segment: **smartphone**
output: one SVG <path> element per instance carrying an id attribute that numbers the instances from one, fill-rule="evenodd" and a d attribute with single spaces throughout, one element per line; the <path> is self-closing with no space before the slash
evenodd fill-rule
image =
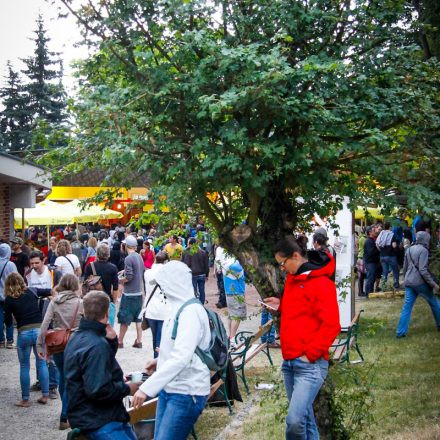
<path id="1" fill-rule="evenodd" d="M 274 311 L 277 311 L 277 309 L 271 306 L 260 300 L 257 301 L 264 307 Z"/>

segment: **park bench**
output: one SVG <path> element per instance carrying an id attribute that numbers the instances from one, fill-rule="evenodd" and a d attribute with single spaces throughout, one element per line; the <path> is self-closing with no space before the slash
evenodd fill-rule
<path id="1" fill-rule="evenodd" d="M 230 352 L 231 357 L 235 370 L 242 380 L 248 395 L 249 393 L 249 389 L 246 378 L 245 371 L 245 365 L 252 359 L 262 351 L 267 357 L 271 365 L 273 365 L 269 349 L 268 342 L 262 343 L 260 339 L 261 337 L 269 332 L 273 324 L 272 319 L 263 325 L 259 327 L 258 331 L 254 333 L 248 331 L 244 331 L 237 333 L 234 339 L 235 345 Z"/>
<path id="2" fill-rule="evenodd" d="M 337 338 L 331 346 L 329 351 L 332 359 L 335 363 L 340 364 L 347 362 L 351 364 L 362 363 L 364 360 L 363 356 L 358 345 L 359 322 L 360 316 L 363 310 L 356 313 L 348 328 L 346 332 L 341 333 L 342 337 Z M 353 347 L 361 358 L 354 361 L 350 361 L 350 352 Z"/>

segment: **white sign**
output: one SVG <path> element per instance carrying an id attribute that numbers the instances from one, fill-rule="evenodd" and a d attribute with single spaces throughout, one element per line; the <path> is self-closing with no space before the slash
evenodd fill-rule
<path id="1" fill-rule="evenodd" d="M 342 210 L 338 211 L 334 219 L 339 228 L 336 235 L 334 230 L 330 228 L 327 222 L 319 218 L 319 216 L 315 216 L 315 221 L 327 230 L 330 245 L 333 246 L 336 252 L 336 286 L 345 281 L 344 286 L 337 288 L 340 317 L 340 324 L 343 329 L 347 329 L 353 319 L 354 303 L 354 296 L 352 290 L 351 277 L 354 258 L 354 253 L 353 218 L 352 212 L 348 208 L 349 198 L 344 198 Z"/>

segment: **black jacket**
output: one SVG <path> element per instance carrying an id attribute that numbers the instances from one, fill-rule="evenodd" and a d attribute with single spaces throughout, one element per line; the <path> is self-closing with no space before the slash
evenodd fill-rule
<path id="1" fill-rule="evenodd" d="M 370 237 L 367 237 L 367 238 L 364 245 L 364 255 L 363 260 L 364 258 L 365 263 L 372 263 L 379 264 L 380 262 L 380 255 L 379 251 L 376 246 L 376 243 L 374 239 Z"/>
<path id="2" fill-rule="evenodd" d="M 97 429 L 110 422 L 129 422 L 129 416 L 125 409 L 122 401 L 124 397 L 130 394 L 130 387 L 124 382 L 122 370 L 115 358 L 118 344 L 117 338 L 110 340 L 106 339 L 106 332 L 104 324 L 82 318 L 78 330 L 71 337 L 64 352 L 64 368 L 67 394 L 69 398 L 68 417 L 71 428 L 79 428 L 84 432 Z"/>
<path id="3" fill-rule="evenodd" d="M 188 247 L 185 251 L 182 256 L 182 261 L 190 268 L 192 272 L 192 276 L 204 275 L 209 276 L 209 258 L 207 252 L 198 248 L 196 253 L 192 254 L 192 248 Z"/>

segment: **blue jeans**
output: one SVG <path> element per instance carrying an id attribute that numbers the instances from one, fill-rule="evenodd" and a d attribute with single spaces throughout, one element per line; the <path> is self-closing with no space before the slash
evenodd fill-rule
<path id="1" fill-rule="evenodd" d="M 33 350 L 36 360 L 36 364 L 37 376 L 40 383 L 43 396 L 48 396 L 49 392 L 49 375 L 46 361 L 40 358 L 37 353 L 36 343 L 39 333 L 39 328 L 24 330 L 18 332 L 17 343 L 17 350 L 20 367 L 20 382 L 23 400 L 29 400 L 30 394 L 30 358 L 31 350 Z"/>
<path id="2" fill-rule="evenodd" d="M 426 284 L 416 286 L 409 286 L 405 287 L 405 299 L 396 332 L 397 337 L 401 337 L 406 335 L 409 327 L 410 319 L 413 306 L 418 296 L 419 295 L 423 297 L 429 304 L 438 328 L 440 328 L 440 305 L 438 300 L 433 293 L 432 288 Z"/>
<path id="3" fill-rule="evenodd" d="M 378 273 L 378 264 L 374 263 L 367 263 L 365 264 L 366 268 L 366 277 L 365 292 L 366 296 L 375 291 L 374 290 L 375 280 L 376 280 Z"/>
<path id="4" fill-rule="evenodd" d="M 270 331 L 265 334 L 261 337 L 261 342 L 263 343 L 267 342 L 272 344 L 275 340 L 275 327 L 273 324 L 270 330 Z M 261 326 L 262 326 L 272 319 L 272 317 L 270 313 L 265 309 L 263 309 L 261 315 Z"/>
<path id="5" fill-rule="evenodd" d="M 206 277 L 207 276 L 203 275 L 192 276 L 192 282 L 195 296 L 199 299 L 203 306 L 205 303 L 205 287 Z"/>
<path id="6" fill-rule="evenodd" d="M 156 413 L 154 440 L 186 440 L 198 418 L 202 412 L 206 404 L 207 396 L 193 396 L 160 391 Z"/>
<path id="7" fill-rule="evenodd" d="M 13 340 L 13 332 L 14 328 L 12 319 L 11 318 L 10 322 L 5 322 L 4 305 L 4 301 L 0 301 L 0 343 L 4 343 L 5 339 L 4 327 L 6 326 L 6 338 L 8 342 L 12 342 Z"/>
<path id="8" fill-rule="evenodd" d="M 397 256 L 382 256 L 380 259 L 382 266 L 382 281 L 384 285 L 387 281 L 389 272 L 392 271 L 394 280 L 394 286 L 395 288 L 399 287 L 399 267 L 398 263 Z"/>
<path id="9" fill-rule="evenodd" d="M 283 361 L 282 368 L 287 397 L 289 401 L 289 407 L 286 419 L 286 440 L 319 440 L 319 435 L 318 430 L 314 416 L 313 407 L 313 403 L 327 375 L 328 369 L 328 362 L 322 358 L 313 363 L 309 363 L 296 358 L 296 359 Z"/>
<path id="10" fill-rule="evenodd" d="M 218 303 L 226 307 L 226 297 L 224 285 L 223 276 L 222 272 L 217 272 L 216 275 L 218 292 L 219 296 L 219 299 Z"/>
<path id="11" fill-rule="evenodd" d="M 158 320 L 152 319 L 147 318 L 149 325 L 151 329 L 153 341 L 153 346 L 154 358 L 158 358 L 158 354 L 156 350 L 157 347 L 160 347 L 161 335 L 162 331 L 163 321 L 162 320 Z"/>
<path id="12" fill-rule="evenodd" d="M 111 422 L 106 424 L 97 430 L 92 431 L 87 433 L 87 438 L 90 440 L 137 440 L 137 439 L 129 423 L 115 422 Z"/>
<path id="13" fill-rule="evenodd" d="M 51 359 L 51 360 L 47 362 L 49 377 L 49 389 L 54 389 L 58 388 L 60 379 L 60 374 L 58 369 L 53 359 Z"/>
<path id="14" fill-rule="evenodd" d="M 61 398 L 62 402 L 62 406 L 60 418 L 61 421 L 67 421 L 67 417 L 68 399 L 67 392 L 65 386 L 64 363 L 64 352 L 60 353 L 53 354 L 53 359 L 59 372 L 59 391 Z"/>

